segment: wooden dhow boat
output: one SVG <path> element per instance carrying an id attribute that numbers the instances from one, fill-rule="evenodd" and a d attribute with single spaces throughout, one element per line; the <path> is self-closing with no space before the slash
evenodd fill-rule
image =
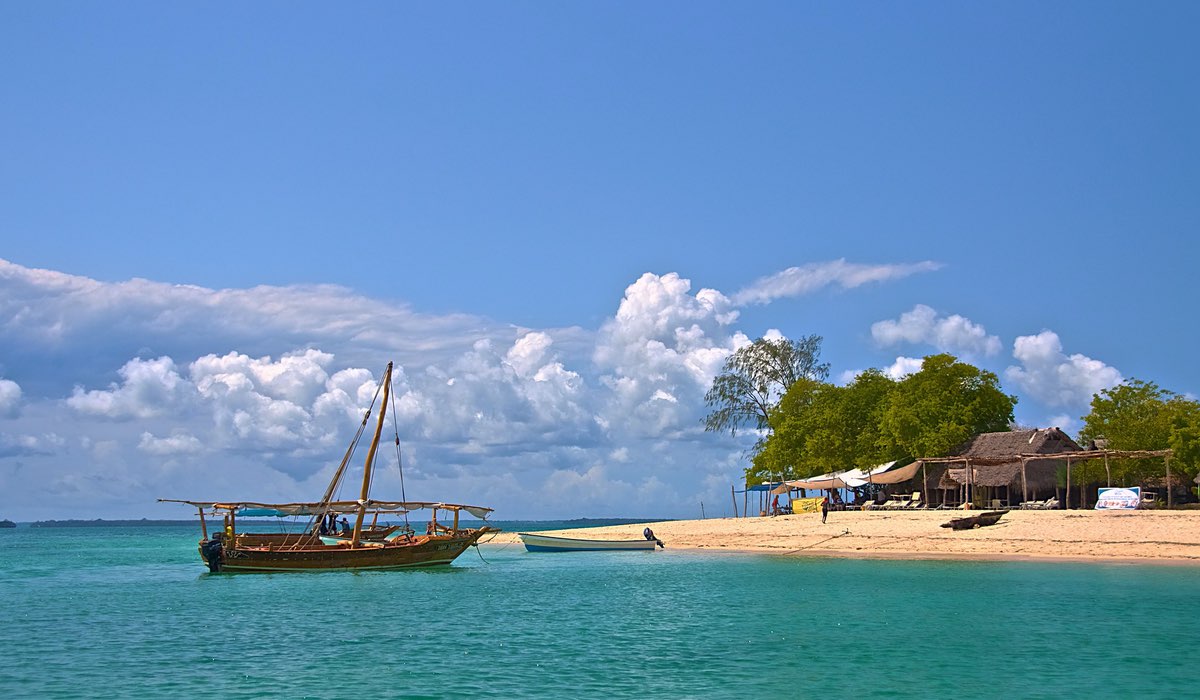
<path id="1" fill-rule="evenodd" d="M 200 556 L 212 572 L 280 572 L 348 569 L 361 570 L 384 570 L 449 564 L 487 533 L 499 531 L 488 526 L 472 528 L 459 526 L 462 512 L 484 521 L 493 510 L 485 507 L 438 502 L 372 500 L 370 496 L 372 472 L 388 405 L 393 365 L 389 362 L 375 399 L 382 395 L 375 430 L 365 461 L 359 500 L 332 500 L 371 415 L 370 408 L 321 500 L 309 503 L 228 502 L 158 499 L 162 502 L 186 503 L 198 509 L 201 527 Z M 309 518 L 298 532 L 259 533 L 239 531 L 239 517 L 292 516 Z M 425 534 L 417 534 L 407 523 L 407 514 L 421 510 L 432 511 Z M 379 519 L 386 516 L 405 516 L 405 525 L 389 524 Z M 221 525 L 210 532 L 207 518 L 220 518 Z M 439 513 L 448 513 L 449 523 L 438 522 Z M 338 516 L 346 526 L 339 532 L 336 528 Z M 345 518 L 353 515 L 353 527 Z"/>

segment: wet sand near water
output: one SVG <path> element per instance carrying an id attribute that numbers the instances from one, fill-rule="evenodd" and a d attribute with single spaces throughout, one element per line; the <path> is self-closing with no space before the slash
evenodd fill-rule
<path id="1" fill-rule="evenodd" d="M 799 556 L 834 556 L 860 558 L 964 559 L 995 560 L 1019 559 L 1180 564 L 1200 564 L 1200 510 L 1090 511 L 1009 511 L 996 525 L 958 532 L 939 526 L 951 519 L 979 513 L 975 511 L 832 511 L 823 525 L 818 514 L 672 521 L 546 532 L 542 534 L 591 539 L 640 539 L 647 524 L 670 550 L 749 552 Z M 521 544 L 516 533 L 502 532 L 490 541 L 490 545 Z"/>

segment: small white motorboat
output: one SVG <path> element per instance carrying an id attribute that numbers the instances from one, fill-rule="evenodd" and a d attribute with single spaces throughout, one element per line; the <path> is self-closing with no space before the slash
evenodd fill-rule
<path id="1" fill-rule="evenodd" d="M 529 552 L 599 551 L 644 550 L 653 550 L 657 547 L 662 545 L 661 541 L 654 539 L 608 540 L 596 540 L 560 537 L 529 533 L 517 533 Z"/>

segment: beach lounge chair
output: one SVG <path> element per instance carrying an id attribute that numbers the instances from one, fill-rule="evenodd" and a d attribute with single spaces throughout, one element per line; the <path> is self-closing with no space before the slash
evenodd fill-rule
<path id="1" fill-rule="evenodd" d="M 913 492 L 910 500 L 906 503 L 905 508 L 911 510 L 922 508 L 921 492 Z"/>
<path id="2" fill-rule="evenodd" d="M 903 507 L 904 502 L 898 498 L 894 497 L 890 497 L 880 508 L 884 510 L 894 510 Z"/>

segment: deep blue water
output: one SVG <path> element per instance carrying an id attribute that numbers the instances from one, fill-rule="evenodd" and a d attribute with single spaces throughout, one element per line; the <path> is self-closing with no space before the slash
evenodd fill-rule
<path id="1" fill-rule="evenodd" d="M 449 568 L 392 572 L 247 575 L 208 574 L 196 552 L 196 527 L 0 529 L 0 636 L 10 648 L 0 669 L 0 698 L 175 697 L 268 698 L 272 697 L 515 698 L 1069 697 L 1195 697 L 1196 602 L 1200 597 L 1200 570 L 1194 568 L 1108 565 L 850 560 L 691 553 L 681 551 L 531 554 L 516 545 L 491 545 L 467 552 Z"/>

